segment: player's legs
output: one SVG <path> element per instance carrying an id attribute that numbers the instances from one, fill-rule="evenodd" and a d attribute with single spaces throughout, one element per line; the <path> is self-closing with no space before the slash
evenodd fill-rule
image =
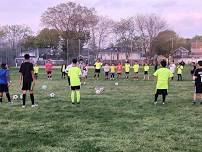
<path id="1" fill-rule="evenodd" d="M 80 89 L 76 90 L 76 95 L 78 105 L 80 102 L 80 90 L 78 90 Z"/>
<path id="2" fill-rule="evenodd" d="M 2 103 L 3 93 L 4 92 L 0 92 L 0 103 Z"/>
<path id="3" fill-rule="evenodd" d="M 165 102 L 166 98 L 166 94 L 162 94 L 163 105 Z"/>
<path id="4" fill-rule="evenodd" d="M 158 93 L 155 94 L 155 99 L 154 103 L 156 104 L 158 99 Z"/>
<path id="5" fill-rule="evenodd" d="M 6 92 L 6 96 L 9 103 L 11 103 L 11 100 L 9 92 Z"/>
<path id="6" fill-rule="evenodd" d="M 30 93 L 30 97 L 32 104 L 32 106 L 35 105 L 34 95 L 32 90 L 30 90 L 29 93 Z"/>
<path id="7" fill-rule="evenodd" d="M 26 99 L 26 92 L 28 91 L 24 90 L 22 91 L 23 95 L 23 109 L 25 107 Z"/>

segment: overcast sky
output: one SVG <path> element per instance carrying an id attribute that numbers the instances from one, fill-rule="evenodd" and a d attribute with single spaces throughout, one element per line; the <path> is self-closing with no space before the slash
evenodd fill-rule
<path id="1" fill-rule="evenodd" d="M 197 34 L 202 36 L 202 0 L 71 0 L 73 1 L 89 7 L 94 7 L 97 11 L 98 14 L 108 16 L 116 20 L 126 17 L 131 16 L 138 14 L 148 14 L 153 13 L 157 14 L 166 19 L 168 23 L 170 28 L 175 30 L 179 35 L 186 37 L 191 37 Z M 40 24 L 40 17 L 46 8 L 53 6 L 62 2 L 66 2 L 69 0 L 0 0 L 0 25 L 11 24 L 25 24 L 31 27 L 36 32 L 43 27 Z"/>

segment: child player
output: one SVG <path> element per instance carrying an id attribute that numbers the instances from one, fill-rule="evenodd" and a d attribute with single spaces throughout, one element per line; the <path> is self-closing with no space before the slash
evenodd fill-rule
<path id="1" fill-rule="evenodd" d="M 182 81 L 182 76 L 183 66 L 179 63 L 178 62 L 177 71 L 178 81 Z"/>
<path id="2" fill-rule="evenodd" d="M 39 67 L 37 63 L 34 65 L 34 74 L 36 81 L 38 79 Z"/>
<path id="3" fill-rule="evenodd" d="M 33 90 L 35 84 L 35 80 L 34 73 L 33 65 L 34 64 L 30 63 L 30 56 L 29 54 L 25 54 L 24 57 L 24 63 L 22 63 L 19 71 L 20 73 L 20 85 L 22 84 L 23 100 L 23 104 L 22 108 L 25 108 L 26 94 L 28 90 L 30 94 L 30 98 L 32 103 L 32 107 L 36 107 L 37 106 L 34 101 L 34 97 Z"/>
<path id="4" fill-rule="evenodd" d="M 73 59 L 72 62 L 72 66 L 73 67 L 69 68 L 68 72 L 68 76 L 70 77 L 71 95 L 71 98 L 72 104 L 75 104 L 75 95 L 76 93 L 76 98 L 77 104 L 80 104 L 80 89 L 81 81 L 80 83 L 81 70 L 77 65 L 77 59 Z"/>
<path id="5" fill-rule="evenodd" d="M 156 91 L 155 95 L 155 99 L 154 103 L 155 105 L 157 104 L 157 100 L 159 95 L 162 95 L 163 100 L 163 104 L 165 104 L 166 96 L 169 94 L 167 93 L 168 87 L 168 83 L 169 79 L 173 77 L 173 73 L 167 68 L 166 67 L 167 64 L 165 60 L 163 60 L 162 62 L 161 60 L 161 65 L 162 67 L 156 71 L 153 75 L 156 77 L 157 77 Z"/>
<path id="6" fill-rule="evenodd" d="M 117 79 L 121 79 L 122 74 L 123 70 L 123 67 L 121 63 L 118 63 L 117 68 L 116 66 L 117 72 Z"/>
<path id="7" fill-rule="evenodd" d="M 139 65 L 137 61 L 135 61 L 135 63 L 133 67 L 134 69 L 134 80 L 138 80 L 139 79 L 138 76 L 139 69 Z"/>
<path id="8" fill-rule="evenodd" d="M 104 67 L 105 79 L 106 80 L 110 79 L 109 78 L 109 76 L 110 66 L 106 63 Z"/>
<path id="9" fill-rule="evenodd" d="M 130 69 L 130 65 L 129 61 L 126 61 L 125 65 L 124 69 L 125 67 L 125 77 L 127 81 L 129 78 Z"/>
<path id="10" fill-rule="evenodd" d="M 62 64 L 61 69 L 61 79 L 65 79 L 66 77 L 66 68 L 67 68 L 66 64 Z"/>
<path id="11" fill-rule="evenodd" d="M 94 65 L 95 68 L 94 79 L 98 78 L 97 79 L 98 81 L 99 77 L 101 70 L 102 64 L 100 60 L 101 59 L 97 59 L 96 63 Z"/>
<path id="12" fill-rule="evenodd" d="M 83 67 L 82 74 L 83 83 L 85 86 L 86 82 L 88 75 L 88 65 L 86 64 L 85 63 Z"/>
<path id="13" fill-rule="evenodd" d="M 146 76 L 148 81 L 149 79 L 149 70 L 150 68 L 148 64 L 146 62 L 143 67 L 144 71 L 144 80 L 146 80 Z"/>
<path id="14" fill-rule="evenodd" d="M 110 67 L 111 79 L 112 80 L 114 80 L 115 79 L 116 67 L 113 63 Z"/>
<path id="15" fill-rule="evenodd" d="M 200 99 L 200 104 L 202 104 L 202 61 L 198 61 L 198 63 L 199 67 L 195 70 L 193 77 L 193 79 L 195 82 L 195 92 L 193 98 L 193 104 L 196 104 L 198 99 L 199 101 Z"/>
<path id="16" fill-rule="evenodd" d="M 47 63 L 45 65 L 45 70 L 47 74 L 48 80 L 52 80 L 52 68 L 53 66 L 50 59 L 49 59 Z"/>
<path id="17" fill-rule="evenodd" d="M 1 64 L 0 75 L 0 103 L 2 103 L 2 99 L 4 91 L 6 93 L 6 97 L 7 97 L 9 103 L 12 103 L 10 97 L 9 90 L 10 82 L 9 71 L 6 66 L 6 64 Z"/>

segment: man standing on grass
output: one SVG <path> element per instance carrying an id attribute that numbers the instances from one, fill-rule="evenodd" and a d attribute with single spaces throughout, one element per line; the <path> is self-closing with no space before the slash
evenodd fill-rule
<path id="1" fill-rule="evenodd" d="M 77 59 L 73 59 L 72 62 L 72 66 L 68 71 L 68 75 L 70 78 L 71 94 L 71 98 L 72 104 L 75 104 L 75 95 L 76 93 L 76 98 L 77 104 L 80 104 L 80 86 L 81 84 L 80 79 L 82 72 L 81 74 L 81 70 L 77 65 Z"/>
<path id="2" fill-rule="evenodd" d="M 6 97 L 7 97 L 9 103 L 12 103 L 11 100 L 10 96 L 9 91 L 10 82 L 9 71 L 6 66 L 6 64 L 1 64 L 0 75 L 0 103 L 2 103 L 2 99 L 4 91 L 6 93 Z"/>
<path id="3" fill-rule="evenodd" d="M 193 77 L 193 79 L 195 82 L 195 90 L 193 98 L 193 102 L 191 103 L 196 104 L 198 99 L 199 101 L 200 99 L 200 104 L 202 104 L 202 61 L 199 61 L 198 63 L 199 67 L 195 70 Z"/>
<path id="4" fill-rule="evenodd" d="M 163 60 L 162 62 L 161 60 L 161 65 L 162 67 L 156 71 L 153 75 L 156 77 L 157 77 L 156 91 L 155 95 L 155 99 L 154 103 L 155 105 L 157 104 L 157 100 L 159 95 L 162 95 L 163 100 L 163 104 L 165 104 L 166 96 L 169 94 L 167 93 L 168 87 L 168 83 L 169 79 L 173 77 L 173 73 L 167 68 L 166 67 L 167 64 L 165 60 Z"/>
<path id="5" fill-rule="evenodd" d="M 35 80 L 34 73 L 33 65 L 34 64 L 30 63 L 30 56 L 29 54 L 25 54 L 24 57 L 24 63 L 22 63 L 19 71 L 20 73 L 20 80 L 19 82 L 21 86 L 22 84 L 23 100 L 23 104 L 22 108 L 25 108 L 26 94 L 28 90 L 30 94 L 30 98 L 32 103 L 32 107 L 36 107 L 37 105 L 35 104 L 33 90 L 35 84 Z"/>

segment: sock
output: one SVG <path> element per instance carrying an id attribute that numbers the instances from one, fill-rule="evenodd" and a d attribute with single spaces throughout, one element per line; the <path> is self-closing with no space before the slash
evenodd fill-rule
<path id="1" fill-rule="evenodd" d="M 157 102 L 158 96 L 158 94 L 155 94 L 155 102 Z"/>
<path id="2" fill-rule="evenodd" d="M 10 94 L 8 93 L 6 93 L 6 96 L 8 100 L 8 102 L 11 102 Z"/>
<path id="3" fill-rule="evenodd" d="M 23 106 L 25 106 L 26 94 L 23 94 Z"/>
<path id="4" fill-rule="evenodd" d="M 166 95 L 162 95 L 163 102 L 165 102 L 166 98 Z"/>
<path id="5" fill-rule="evenodd" d="M 0 102 L 2 102 L 2 96 L 0 96 Z"/>
<path id="6" fill-rule="evenodd" d="M 34 101 L 34 95 L 32 94 L 30 94 L 30 98 L 33 106 L 35 104 Z"/>
<path id="7" fill-rule="evenodd" d="M 71 100 L 73 104 L 75 102 L 74 98 L 75 100 L 75 91 L 71 91 Z"/>
<path id="8" fill-rule="evenodd" d="M 81 102 L 80 101 L 80 91 L 76 91 L 77 103 Z"/>

